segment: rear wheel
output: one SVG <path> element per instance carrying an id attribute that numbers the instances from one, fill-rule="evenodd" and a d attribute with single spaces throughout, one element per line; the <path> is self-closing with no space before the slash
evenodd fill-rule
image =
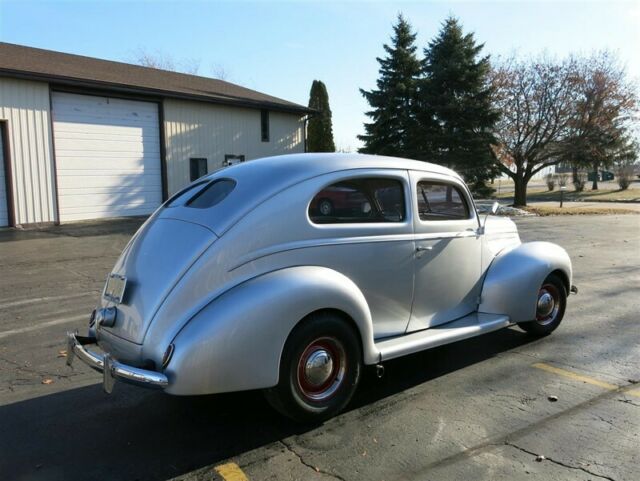
<path id="1" fill-rule="evenodd" d="M 321 199 L 318 205 L 318 209 L 321 215 L 324 216 L 328 216 L 332 214 L 334 209 L 333 204 L 329 199 Z"/>
<path id="2" fill-rule="evenodd" d="M 277 386 L 265 391 L 266 398 L 273 407 L 284 415 L 300 422 L 318 422 L 333 416 L 342 410 L 353 396 L 360 378 L 362 353 L 358 336 L 352 327 L 340 317 L 329 313 L 311 315 L 293 330 L 285 344 L 280 367 L 280 378 Z"/>
<path id="3" fill-rule="evenodd" d="M 563 282 L 556 274 L 550 274 L 544 281 L 538 293 L 536 308 L 536 319 L 531 321 L 518 323 L 518 326 L 527 332 L 534 335 L 541 336 L 547 335 L 554 331 L 561 322 L 566 308 L 567 296 L 567 292 Z"/>

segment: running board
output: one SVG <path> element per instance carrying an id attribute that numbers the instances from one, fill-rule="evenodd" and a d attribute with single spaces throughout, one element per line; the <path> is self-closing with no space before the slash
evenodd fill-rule
<path id="1" fill-rule="evenodd" d="M 379 341 L 375 345 L 379 352 L 381 361 L 389 360 L 420 351 L 440 346 L 504 328 L 513 324 L 508 316 L 492 314 L 473 313 L 460 319 L 438 326 L 401 336 Z"/>

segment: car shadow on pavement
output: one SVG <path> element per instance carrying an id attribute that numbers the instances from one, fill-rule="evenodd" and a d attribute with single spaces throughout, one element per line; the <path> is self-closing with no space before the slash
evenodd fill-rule
<path id="1" fill-rule="evenodd" d="M 104 394 L 99 383 L 23 401 L 0 407 L 0 472 L 5 480 L 41 479 L 52 480 L 98 479 L 123 480 L 164 480 L 213 464 L 291 436 L 313 430 L 314 426 L 300 426 L 279 416 L 265 402 L 260 392 L 251 392 L 195 397 L 175 397 L 118 383 L 112 396 Z M 386 363 L 387 373 L 381 381 L 377 379 L 372 369 L 367 369 L 361 387 L 349 409 L 367 409 L 374 412 L 378 401 L 451 372 L 459 370 L 530 342 L 532 338 L 514 329 L 507 329 L 473 339 L 434 349 Z"/>

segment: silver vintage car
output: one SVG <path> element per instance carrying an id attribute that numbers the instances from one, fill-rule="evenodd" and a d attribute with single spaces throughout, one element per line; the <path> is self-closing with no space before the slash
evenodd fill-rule
<path id="1" fill-rule="evenodd" d="M 515 224 L 510 219 L 479 215 L 468 189 L 458 174 L 438 165 L 404 159 L 352 154 L 302 154 L 259 159 L 225 168 L 196 181 L 164 203 L 133 236 L 108 277 L 101 299 L 91 316 L 87 336 L 68 333 L 68 364 L 76 357 L 103 374 L 103 388 L 110 393 L 116 380 L 157 388 L 174 395 L 192 395 L 263 389 L 269 402 L 282 413 L 299 421 L 317 421 L 331 416 L 343 409 L 355 392 L 364 365 L 377 365 L 380 370 L 385 361 L 517 324 L 532 335 L 549 335 L 562 321 L 569 292 L 574 292 L 571 262 L 565 250 L 549 242 L 521 243 Z"/>

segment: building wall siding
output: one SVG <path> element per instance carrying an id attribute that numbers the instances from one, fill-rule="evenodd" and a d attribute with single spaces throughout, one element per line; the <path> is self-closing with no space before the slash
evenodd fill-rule
<path id="1" fill-rule="evenodd" d="M 7 120 L 7 135 L 9 144 L 13 177 L 12 188 L 14 196 L 15 216 L 16 224 L 25 224 L 55 221 L 56 211 L 56 203 L 53 163 L 53 157 L 49 87 L 47 83 L 5 78 L 0 78 L 0 119 Z"/>
<path id="2" fill-rule="evenodd" d="M 270 133 L 270 142 L 261 142 L 261 119 L 260 110 L 216 105 L 183 100 L 165 99 L 164 104 L 164 119 L 168 193 L 171 195 L 190 182 L 189 158 L 206 158 L 209 172 L 222 167 L 226 155 L 244 155 L 246 160 L 273 155 L 304 152 L 304 148 L 302 115 L 270 111 L 269 115 Z"/>

